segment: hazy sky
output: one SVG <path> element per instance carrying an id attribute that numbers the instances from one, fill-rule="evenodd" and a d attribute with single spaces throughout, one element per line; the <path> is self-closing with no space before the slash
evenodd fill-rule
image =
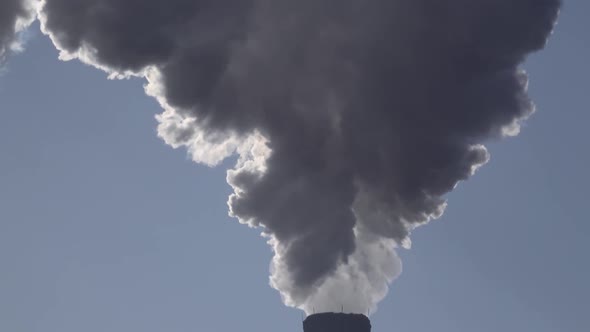
<path id="1" fill-rule="evenodd" d="M 268 286 L 268 262 L 273 254 L 256 231 L 237 224 L 227 216 L 226 198 L 231 191 L 225 180 L 225 165 L 211 169 L 192 163 L 183 150 L 173 150 L 156 137 L 154 115 L 162 111 L 154 100 L 144 95 L 141 80 L 107 81 L 104 73 L 76 62 L 61 63 L 51 42 L 33 26 L 24 53 L 11 57 L 0 80 L 0 331 L 28 332 L 171 331 L 301 331 L 300 312 L 283 306 L 277 292 Z M 581 331 L 590 330 L 590 269 L 588 262 L 590 228 L 585 211 L 590 163 L 587 134 L 588 108 L 590 42 L 588 38 L 590 3 L 582 0 L 567 0 L 556 31 L 545 51 L 534 56 L 525 64 L 531 78 L 530 91 L 539 111 L 526 123 L 520 136 L 489 144 L 492 161 L 449 196 L 450 203 L 444 217 L 413 233 L 413 249 L 400 251 L 405 269 L 372 318 L 374 331 Z"/>

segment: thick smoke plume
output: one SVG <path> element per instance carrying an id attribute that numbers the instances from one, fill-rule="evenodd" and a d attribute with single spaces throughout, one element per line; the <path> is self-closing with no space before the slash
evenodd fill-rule
<path id="1" fill-rule="evenodd" d="M 279 290 L 286 304 L 307 310 L 337 310 L 342 303 L 347 311 L 365 312 L 386 295 L 389 283 L 402 271 L 394 247 L 410 247 L 410 231 L 442 215 L 446 204 L 443 196 L 490 159 L 482 143 L 489 138 L 518 134 L 520 122 L 535 110 L 526 93 L 527 77 L 519 67 L 528 53 L 541 49 L 552 29 L 559 7 L 559 0 L 79 0 L 43 0 L 38 14 L 44 32 L 49 35 L 65 60 L 78 59 L 109 72 L 113 77 L 142 76 L 147 78 L 146 92 L 157 98 L 165 110 L 159 117 L 159 135 L 172 147 L 186 147 L 195 161 L 213 166 L 235 153 L 240 154 L 236 167 L 228 171 L 227 179 L 234 191 L 229 200 L 230 214 L 249 226 L 261 227 L 275 253 L 271 266 L 270 284 Z M 12 39 L 14 20 L 1 18 L 0 35 L 4 44 Z M 12 10 L 19 2 L 2 0 Z"/>

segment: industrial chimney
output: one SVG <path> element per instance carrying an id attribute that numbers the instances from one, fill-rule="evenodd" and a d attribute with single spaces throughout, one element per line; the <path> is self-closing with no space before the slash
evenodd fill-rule
<path id="1" fill-rule="evenodd" d="M 371 326 L 369 318 L 362 314 L 329 313 L 321 313 L 308 316 L 303 323 L 303 328 L 304 332 L 371 332 Z"/>

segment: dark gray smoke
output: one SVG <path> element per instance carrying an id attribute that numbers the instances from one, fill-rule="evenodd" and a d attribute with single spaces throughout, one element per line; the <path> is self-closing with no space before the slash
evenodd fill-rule
<path id="1" fill-rule="evenodd" d="M 34 17 L 33 1 L 13 0 L 2 0 L 0 3 L 0 65 L 2 65 L 10 51 L 18 51 L 21 47 L 16 34 L 29 25 Z"/>
<path id="2" fill-rule="evenodd" d="M 490 158 L 482 143 L 489 138 L 518 134 L 519 123 L 534 111 L 526 92 L 527 76 L 518 67 L 529 53 L 541 49 L 553 27 L 560 0 L 55 0 L 44 0 L 39 15 L 43 29 L 61 51 L 61 59 L 76 58 L 109 72 L 114 77 L 139 75 L 147 78 L 146 92 L 158 99 L 166 111 L 159 116 L 159 135 L 172 147 L 186 146 L 195 161 L 215 165 L 236 152 L 240 156 L 236 167 L 228 172 L 228 181 L 235 191 L 229 200 L 230 213 L 243 223 L 262 228 L 275 253 L 271 266 L 271 285 L 280 291 L 286 304 L 307 310 L 339 310 L 341 303 L 348 311 L 367 312 L 386 294 L 388 285 L 401 271 L 401 264 L 393 249 L 400 245 L 409 247 L 411 230 L 441 215 L 446 205 L 444 196 Z M 11 40 L 13 21 L 2 18 L 0 28 L 2 40 Z"/>

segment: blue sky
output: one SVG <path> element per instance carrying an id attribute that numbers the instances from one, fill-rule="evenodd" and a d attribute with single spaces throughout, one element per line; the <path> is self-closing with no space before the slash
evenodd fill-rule
<path id="1" fill-rule="evenodd" d="M 246 228 L 227 216 L 226 200 L 231 188 L 225 182 L 225 170 L 230 162 L 213 169 L 191 163 L 184 150 L 173 150 L 156 137 L 154 115 L 162 111 L 154 100 L 144 95 L 140 80 L 108 81 L 103 73 L 77 62 L 60 62 L 48 38 L 32 31 L 24 53 L 12 57 L 0 79 L 0 153 L 0 330 L 17 332 L 124 331 L 301 331 L 300 312 L 283 306 L 277 293 L 268 286 L 268 265 L 272 254 L 256 230 Z M 587 132 L 590 43 L 588 39 L 590 3 L 579 0 L 567 1 L 557 29 L 546 51 L 535 55 L 525 64 L 531 78 L 530 91 L 539 109 L 518 137 L 489 144 L 493 160 L 449 196 L 450 204 L 444 217 L 414 232 L 412 251 L 401 251 L 405 270 L 372 318 L 374 331 L 589 331 L 590 279 L 586 190 L 590 185 L 586 172 L 590 167 Z"/>

